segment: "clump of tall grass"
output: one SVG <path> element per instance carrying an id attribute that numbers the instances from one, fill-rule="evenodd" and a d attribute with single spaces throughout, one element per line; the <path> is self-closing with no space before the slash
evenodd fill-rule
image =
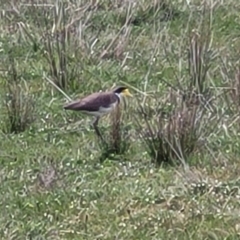
<path id="1" fill-rule="evenodd" d="M 125 152 L 126 153 L 128 149 L 130 144 L 129 137 L 130 137 L 124 126 L 123 122 L 122 107 L 121 105 L 118 105 L 111 114 L 110 117 L 110 125 L 111 123 L 110 129 L 106 136 L 99 139 L 102 153 L 101 156 L 101 161 L 103 161 L 108 158 L 112 158 L 115 159 L 117 155 L 118 156 L 123 156 Z"/>
<path id="2" fill-rule="evenodd" d="M 194 29 L 189 32 L 185 47 L 187 51 L 187 63 L 186 68 L 188 71 L 184 78 L 179 78 L 176 74 L 176 82 L 177 88 L 169 83 L 165 80 L 169 87 L 168 93 L 163 96 L 157 92 L 152 100 L 155 106 L 160 106 L 161 109 L 167 109 L 167 114 L 162 114 L 162 112 L 157 110 L 150 117 L 148 113 L 148 106 L 144 105 L 139 105 L 139 111 L 140 115 L 143 119 L 143 121 L 138 120 L 141 118 L 136 118 L 137 126 L 140 132 L 140 136 L 149 155 L 154 163 L 159 166 L 164 163 L 174 164 L 179 163 L 186 164 L 188 159 L 194 151 L 198 150 L 199 143 L 206 137 L 207 133 L 212 128 L 208 126 L 214 118 L 211 107 L 215 98 L 213 97 L 209 87 L 208 74 L 212 61 L 216 58 L 216 54 L 212 49 L 212 38 L 211 34 L 210 23 L 203 21 L 200 25 L 199 29 Z"/>
<path id="3" fill-rule="evenodd" d="M 5 95 L 3 104 L 4 108 L 3 112 L 4 118 L 3 131 L 7 133 L 14 133 L 16 134 L 24 131 L 29 128 L 35 119 L 35 108 L 34 99 L 28 91 L 26 84 L 24 84 L 24 80 L 22 80 L 20 75 L 17 71 L 16 61 L 14 59 L 9 52 L 8 70 L 6 76 L 4 80 L 5 84 Z"/>

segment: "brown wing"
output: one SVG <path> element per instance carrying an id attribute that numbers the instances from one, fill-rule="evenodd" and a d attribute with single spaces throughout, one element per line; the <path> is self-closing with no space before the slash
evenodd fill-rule
<path id="1" fill-rule="evenodd" d="M 93 112 L 98 110 L 100 106 L 104 107 L 108 107 L 108 106 L 116 101 L 119 101 L 118 97 L 114 94 L 110 93 L 94 93 L 82 99 L 71 102 L 65 106 L 64 105 L 64 109 L 68 110 L 83 111 L 93 111 Z"/>

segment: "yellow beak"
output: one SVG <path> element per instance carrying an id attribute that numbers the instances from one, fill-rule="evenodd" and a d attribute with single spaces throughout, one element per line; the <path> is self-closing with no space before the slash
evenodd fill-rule
<path id="1" fill-rule="evenodd" d="M 126 96 L 133 97 L 133 95 L 128 91 L 130 90 L 126 89 L 123 91 L 123 95 Z"/>

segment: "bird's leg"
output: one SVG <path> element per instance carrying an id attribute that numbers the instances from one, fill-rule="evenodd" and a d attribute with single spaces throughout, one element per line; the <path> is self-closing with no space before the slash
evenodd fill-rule
<path id="1" fill-rule="evenodd" d="M 93 123 L 93 126 L 96 133 L 99 138 L 100 136 L 100 138 L 103 142 L 103 138 L 98 128 L 98 123 L 100 118 L 98 117 L 97 116 Z"/>

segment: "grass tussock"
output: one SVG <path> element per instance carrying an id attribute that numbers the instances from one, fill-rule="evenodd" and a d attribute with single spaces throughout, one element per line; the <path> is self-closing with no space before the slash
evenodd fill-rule
<path id="1" fill-rule="evenodd" d="M 23 132 L 29 128 L 35 119 L 35 105 L 32 97 L 30 93 L 28 93 L 28 89 L 22 80 L 20 75 L 17 71 L 17 67 L 15 62 L 10 54 L 9 61 L 9 67 L 7 72 L 7 76 L 5 80 L 5 92 L 4 107 L 6 112 L 3 126 L 3 131 L 6 133 L 13 133 L 17 134 L 18 133 Z"/>
<path id="2" fill-rule="evenodd" d="M 72 80 L 70 76 L 68 76 L 67 65 L 67 55 L 68 39 L 69 35 L 68 28 L 65 27 L 66 23 L 66 12 L 63 4 L 59 3 L 53 9 L 54 16 L 54 20 L 52 28 L 52 32 L 48 31 L 43 40 L 44 50 L 44 55 L 48 63 L 49 69 L 49 73 L 54 82 L 58 87 L 62 89 L 66 89 L 69 84 L 67 83 Z M 47 25 L 46 28 L 47 30 Z"/>
<path id="3" fill-rule="evenodd" d="M 28 26 L 23 25 L 24 34 L 32 45 L 35 52 L 39 52 L 46 61 L 46 63 L 43 69 L 45 76 L 51 79 L 57 87 L 63 90 L 72 90 L 80 87 L 82 71 L 85 67 L 86 62 L 91 61 L 90 47 L 84 37 L 83 32 L 86 27 L 87 21 L 82 25 L 82 20 L 88 10 L 84 7 L 75 12 L 74 6 L 70 5 L 68 8 L 66 3 L 59 1 L 47 8 L 34 3 L 28 5 L 28 11 L 32 11 L 31 20 L 34 25 Z M 39 28 L 39 30 L 33 37 L 32 32 L 32 26 Z M 39 13 L 42 8 L 42 13 L 40 16 Z"/>
<path id="4" fill-rule="evenodd" d="M 187 48 L 188 50 L 188 72 L 187 81 L 181 81 L 177 78 L 176 78 L 179 88 L 179 93 L 172 91 L 176 88 L 170 88 L 166 98 L 161 101 L 158 96 L 152 101 L 155 102 L 155 106 L 160 106 L 160 109 L 166 109 L 169 104 L 171 109 L 166 116 L 157 111 L 151 117 L 146 114 L 145 106 L 140 106 L 140 116 L 143 116 L 146 128 L 146 129 L 141 130 L 141 124 L 139 120 L 136 121 L 147 151 L 153 162 L 160 166 L 163 163 L 167 163 L 171 164 L 179 162 L 185 165 L 189 157 L 197 148 L 199 140 L 201 139 L 206 132 L 203 133 L 207 128 L 208 123 L 211 119 L 212 111 L 211 107 L 213 100 L 211 97 L 209 89 L 208 73 L 212 62 L 216 56 L 211 51 L 211 43 L 212 39 L 206 24 L 203 24 L 204 28 L 199 32 L 191 31 Z"/>
<path id="5" fill-rule="evenodd" d="M 205 128 L 206 122 L 204 119 L 204 111 L 200 106 L 196 105 L 190 108 L 186 106 L 179 96 L 174 96 L 170 93 L 164 102 L 168 104 L 162 103 L 161 112 L 156 112 L 150 116 L 146 113 L 146 106 L 140 106 L 139 110 L 140 116 L 144 118 L 145 128 L 142 128 L 142 124 L 137 118 L 136 120 L 139 130 L 141 138 L 145 144 L 144 145 L 153 162 L 158 166 L 166 163 L 169 164 L 187 164 L 187 160 L 192 153 L 197 150 L 198 142 L 202 136 L 201 130 Z M 168 111 L 167 106 L 171 100 L 172 109 Z M 164 109 L 166 109 L 164 113 Z"/>
<path id="6" fill-rule="evenodd" d="M 189 34 L 188 39 L 188 69 L 189 79 L 186 81 L 184 98 L 187 104 L 191 105 L 200 104 L 208 104 L 208 100 L 210 99 L 210 88 L 209 90 L 210 83 L 208 73 L 213 61 L 218 57 L 217 52 L 212 49 L 212 41 L 213 41 L 211 33 L 211 23 L 203 21 L 200 25 L 199 29 L 193 29 Z M 207 18 L 209 16 L 206 14 L 203 15 Z M 178 84 L 182 85 L 181 83 Z"/>
<path id="7" fill-rule="evenodd" d="M 129 137 L 130 137 L 128 133 L 124 128 L 123 118 L 122 113 L 122 106 L 118 105 L 111 114 L 110 117 L 110 126 L 109 133 L 102 140 L 100 139 L 102 148 L 101 161 L 103 161 L 108 158 L 112 158 L 115 159 L 120 157 L 122 160 L 122 158 L 129 148 Z"/>

